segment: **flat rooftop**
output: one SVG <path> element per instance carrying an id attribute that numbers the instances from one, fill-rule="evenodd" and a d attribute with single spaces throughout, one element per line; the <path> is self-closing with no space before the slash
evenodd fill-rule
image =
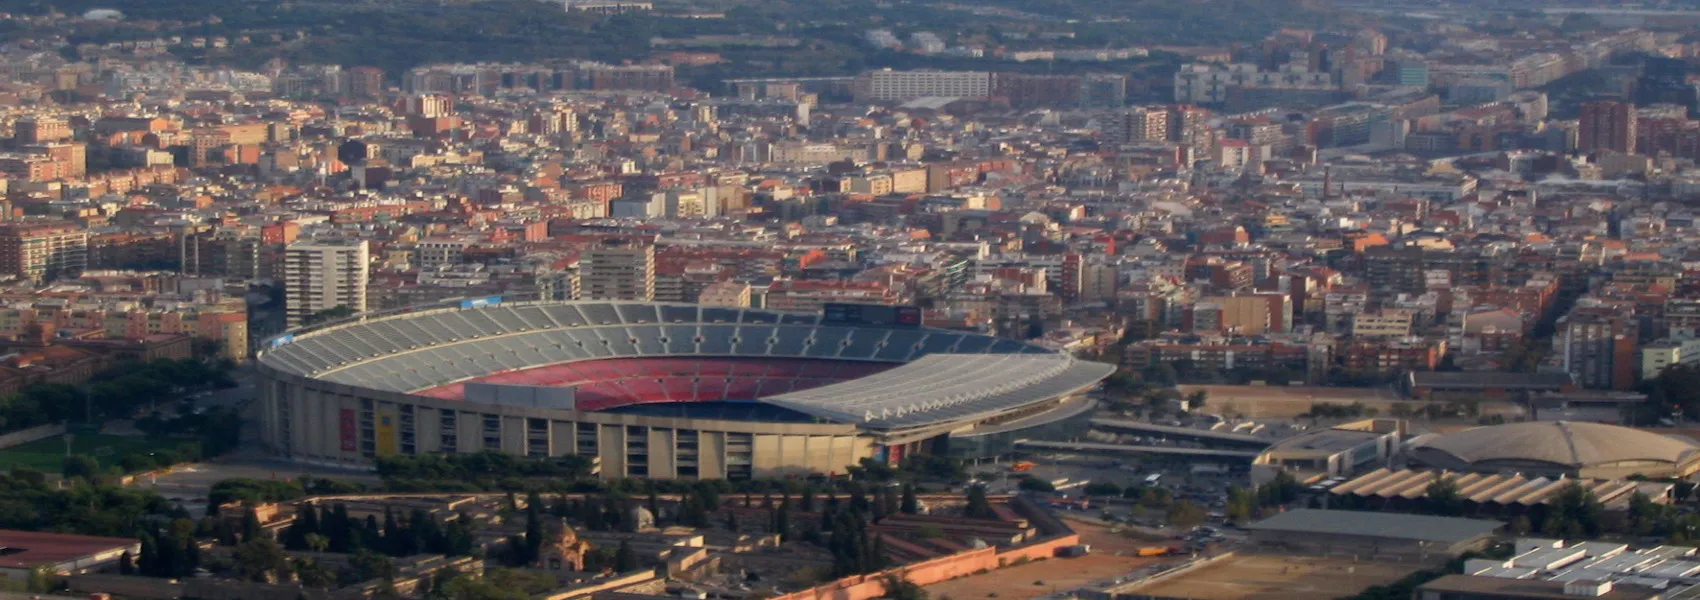
<path id="1" fill-rule="evenodd" d="M 103 552 L 133 547 L 140 544 L 136 539 L 8 530 L 0 530 L 0 568 L 18 568 L 25 569 L 59 564 Z"/>
<path id="2" fill-rule="evenodd" d="M 1419 592 L 1447 592 L 1498 597 L 1534 599 L 1573 600 L 1582 596 L 1564 594 L 1565 582 L 1459 575 L 1448 575 L 1419 586 Z M 1640 587 L 1619 585 L 1603 595 L 1585 597 L 1607 600 L 1649 600 L 1660 597 L 1661 591 Z"/>
<path id="3" fill-rule="evenodd" d="M 1337 510 L 1295 509 L 1249 525 L 1249 530 L 1307 534 L 1345 535 L 1452 544 L 1492 534 L 1504 524 L 1498 521 L 1392 513 Z"/>

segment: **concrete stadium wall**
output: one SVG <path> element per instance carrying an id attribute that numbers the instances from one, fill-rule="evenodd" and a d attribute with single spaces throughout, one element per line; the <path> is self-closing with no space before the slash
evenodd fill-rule
<path id="1" fill-rule="evenodd" d="M 870 600 L 886 594 L 885 582 L 888 577 L 896 576 L 922 586 L 971 575 L 983 570 L 988 571 L 1027 560 L 1035 560 L 1053 557 L 1059 548 L 1079 544 L 1079 534 L 1067 534 L 1033 544 L 1000 552 L 995 548 L 976 549 L 874 573 L 843 578 L 817 587 L 777 597 L 769 600 Z"/>

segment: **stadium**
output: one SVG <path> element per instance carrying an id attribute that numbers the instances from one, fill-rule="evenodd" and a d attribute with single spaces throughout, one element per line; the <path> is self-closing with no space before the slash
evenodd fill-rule
<path id="1" fill-rule="evenodd" d="M 263 442 L 272 453 L 295 461 L 369 467 L 377 456 L 493 451 L 533 456 L 590 455 L 604 478 L 752 478 L 840 472 L 866 458 L 895 462 L 915 452 L 973 459 L 1008 454 L 1018 439 L 1054 439 L 1083 432 L 1095 402 L 1086 394 L 1114 369 L 1022 342 L 980 334 L 920 327 L 917 308 L 829 304 L 821 315 L 677 304 L 588 301 L 507 302 L 491 297 L 361 316 L 342 322 L 299 329 L 271 339 L 258 355 Z"/>

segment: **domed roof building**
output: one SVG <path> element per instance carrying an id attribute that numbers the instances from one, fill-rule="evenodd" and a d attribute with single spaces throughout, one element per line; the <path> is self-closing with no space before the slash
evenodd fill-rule
<path id="1" fill-rule="evenodd" d="M 1440 436 L 1419 443 L 1407 453 L 1411 461 L 1428 467 L 1469 472 L 1518 472 L 1532 475 L 1619 479 L 1638 474 L 1654 478 L 1686 476 L 1700 470 L 1700 447 L 1676 438 L 1619 426 L 1584 422 L 1549 421 L 1519 423 L 1474 428 Z"/>

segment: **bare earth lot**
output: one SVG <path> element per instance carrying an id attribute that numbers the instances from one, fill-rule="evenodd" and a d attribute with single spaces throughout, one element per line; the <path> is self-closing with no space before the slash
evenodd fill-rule
<path id="1" fill-rule="evenodd" d="M 1368 587 L 1392 582 L 1414 571 L 1416 567 L 1391 563 L 1355 562 L 1346 559 L 1247 555 L 1238 556 L 1135 590 L 1130 593 L 1201 600 L 1311 600 L 1319 598 L 1335 598 L 1355 594 Z"/>
<path id="2" fill-rule="evenodd" d="M 1161 542 L 1147 542 L 1094 525 L 1070 520 L 1069 525 L 1081 534 L 1082 542 L 1092 546 L 1090 555 L 1076 558 L 1053 558 L 1005 568 L 982 574 L 929 585 L 925 588 L 933 598 L 948 596 L 954 600 L 984 599 L 995 593 L 998 600 L 1019 600 L 1071 589 L 1096 581 L 1115 578 L 1144 565 L 1171 559 L 1139 558 L 1134 555 L 1139 547 L 1165 544 Z"/>

